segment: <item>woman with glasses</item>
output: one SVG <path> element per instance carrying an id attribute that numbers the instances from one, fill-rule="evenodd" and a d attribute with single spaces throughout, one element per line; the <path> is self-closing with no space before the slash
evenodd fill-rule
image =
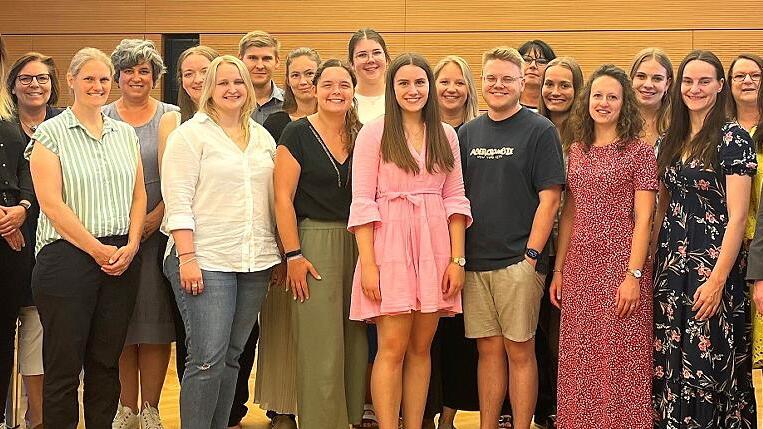
<path id="1" fill-rule="evenodd" d="M 540 101 L 541 94 L 542 78 L 546 67 L 550 61 L 556 58 L 554 51 L 547 43 L 541 40 L 530 40 L 521 45 L 518 49 L 525 62 L 524 76 L 525 84 L 524 88 L 520 96 L 520 104 L 525 107 L 537 112 Z"/>
<path id="2" fill-rule="evenodd" d="M 385 41 L 379 33 L 371 28 L 357 30 L 352 36 L 348 44 L 348 56 L 358 80 L 355 96 L 359 118 L 362 124 L 384 114 L 385 104 L 385 76 L 390 56 Z"/>
<path id="3" fill-rule="evenodd" d="M 52 106 L 58 101 L 58 80 L 57 69 L 51 57 L 32 52 L 24 55 L 11 66 L 6 83 L 15 107 L 15 119 L 27 145 L 39 124 L 59 114 L 62 110 Z M 27 392 L 28 402 L 26 417 L 28 427 L 36 428 L 42 425 L 42 396 L 43 380 L 42 347 L 42 327 L 37 309 L 33 303 L 30 286 L 32 264 L 24 280 L 28 290 L 23 296 L 19 313 L 20 324 L 19 333 L 19 366 Z M 33 249 L 39 209 L 38 205 L 32 204 L 24 224 L 26 229 L 25 234 L 28 238 L 28 246 Z M 33 259 L 31 252 L 28 256 Z"/>

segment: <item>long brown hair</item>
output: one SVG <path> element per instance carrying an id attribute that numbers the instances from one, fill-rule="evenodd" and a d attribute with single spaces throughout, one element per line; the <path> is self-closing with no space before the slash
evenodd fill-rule
<path id="1" fill-rule="evenodd" d="M 724 72 L 722 64 L 715 54 L 706 50 L 694 50 L 685 57 L 679 66 L 676 82 L 671 92 L 671 116 L 670 125 L 659 147 L 658 159 L 659 173 L 663 174 L 669 166 L 684 155 L 691 159 L 700 161 L 707 168 L 717 168 L 717 146 L 719 142 L 721 128 L 728 120 L 726 109 L 730 91 L 729 83 L 724 79 Z M 690 138 L 691 126 L 689 110 L 683 100 L 682 93 L 682 84 L 685 67 L 690 61 L 702 61 L 711 65 L 715 70 L 715 78 L 722 83 L 721 90 L 717 95 L 716 102 L 705 118 L 702 127 L 694 137 Z"/>
<path id="2" fill-rule="evenodd" d="M 344 134 L 346 138 L 345 145 L 348 154 L 352 154 L 356 137 L 362 125 L 358 117 L 356 104 L 353 97 L 353 102 L 350 108 L 345 115 Z M 351 79 L 353 91 L 357 84 L 357 79 L 353 70 L 349 64 L 338 59 L 328 59 L 319 66 L 313 80 L 313 84 L 317 89 L 321 76 L 326 69 L 336 67 L 344 69 L 349 75 Z"/>
<path id="3" fill-rule="evenodd" d="M 178 95 L 178 105 L 180 109 L 181 119 L 181 123 L 185 122 L 193 116 L 199 108 L 182 86 L 182 64 L 190 55 L 200 55 L 208 59 L 210 62 L 219 56 L 218 52 L 212 48 L 204 45 L 199 45 L 187 49 L 181 53 L 177 60 L 176 77 L 179 86 Z"/>
<path id="4" fill-rule="evenodd" d="M 416 174 L 420 173 L 418 164 L 411 153 L 407 143 L 403 126 L 402 110 L 396 100 L 394 78 L 399 69 L 407 65 L 411 65 L 421 68 L 426 74 L 428 80 L 429 94 L 421 114 L 425 127 L 426 169 L 430 173 L 451 171 L 454 166 L 454 157 L 442 125 L 438 105 L 436 99 L 436 91 L 434 75 L 428 63 L 421 55 L 413 53 L 406 53 L 398 56 L 391 64 L 388 70 L 386 78 L 384 127 L 381 142 L 381 155 L 384 162 L 393 163 L 406 172 Z"/>
<path id="5" fill-rule="evenodd" d="M 282 110 L 287 113 L 292 114 L 296 112 L 298 106 L 292 89 L 289 83 L 289 77 L 291 64 L 295 59 L 303 56 L 308 58 L 316 64 L 316 69 L 321 63 L 321 59 L 319 54 L 315 49 L 307 47 L 302 47 L 292 50 L 287 56 L 285 66 L 284 99 L 283 98 Z"/>
<path id="6" fill-rule="evenodd" d="M 563 150 L 566 154 L 574 140 L 574 132 L 571 123 L 571 118 L 580 94 L 583 91 L 584 81 L 582 70 L 576 60 L 572 57 L 566 56 L 562 56 L 551 60 L 546 67 L 542 78 L 541 85 L 545 85 L 546 74 L 551 67 L 558 66 L 569 70 L 572 74 L 573 98 L 567 118 L 562 122 L 558 128 Z M 546 105 L 541 95 L 537 112 L 541 115 L 551 120 L 551 114 Z"/>
<path id="7" fill-rule="evenodd" d="M 638 102 L 629 77 L 622 69 L 611 64 L 605 64 L 598 68 L 589 78 L 574 110 L 572 121 L 574 129 L 575 141 L 580 142 L 586 151 L 590 149 L 594 142 L 595 138 L 594 122 L 589 111 L 592 88 L 594 81 L 601 77 L 608 76 L 618 81 L 622 88 L 623 96 L 622 105 L 617 124 L 617 147 L 622 149 L 633 140 L 638 139 L 643 131 L 644 121 L 639 111 Z"/>
<path id="8" fill-rule="evenodd" d="M 670 86 L 663 96 L 660 106 L 657 112 L 656 126 L 658 135 L 662 135 L 667 129 L 669 125 L 671 100 L 670 93 L 670 88 L 676 86 L 674 78 L 674 74 L 672 62 L 666 53 L 662 50 L 658 48 L 647 48 L 637 53 L 632 64 L 630 72 L 630 78 L 633 79 L 638 71 L 638 69 L 642 63 L 648 60 L 656 60 L 666 71 L 666 77 Z"/>

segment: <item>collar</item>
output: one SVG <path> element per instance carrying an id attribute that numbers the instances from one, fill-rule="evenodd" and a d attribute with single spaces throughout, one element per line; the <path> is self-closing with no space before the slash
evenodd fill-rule
<path id="1" fill-rule="evenodd" d="M 78 127 L 82 129 L 87 132 L 87 128 L 83 125 L 72 111 L 71 107 L 67 107 L 67 108 L 62 114 L 65 118 L 67 127 L 69 129 Z M 103 131 L 102 135 L 106 135 L 108 133 L 116 130 L 115 121 L 102 113 L 101 114 L 103 122 Z"/>
<path id="2" fill-rule="evenodd" d="M 279 102 L 283 102 L 284 98 L 284 90 L 279 87 L 271 80 L 271 95 L 267 102 L 262 105 L 263 106 L 269 104 L 273 101 L 273 99 L 277 100 Z M 260 107 L 262 106 L 257 106 Z"/>

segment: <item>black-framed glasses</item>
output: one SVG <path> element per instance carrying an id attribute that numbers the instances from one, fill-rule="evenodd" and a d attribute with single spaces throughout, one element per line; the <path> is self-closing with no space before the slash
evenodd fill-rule
<path id="1" fill-rule="evenodd" d="M 752 81 L 755 82 L 759 82 L 761 81 L 762 73 L 758 72 L 754 72 L 752 73 L 739 73 L 732 76 L 732 80 L 737 83 L 742 82 L 746 79 L 748 75 Z"/>
<path id="2" fill-rule="evenodd" d="M 51 78 L 50 74 L 44 73 L 46 74 L 30 75 L 23 74 L 17 76 L 17 79 L 22 85 L 27 86 L 31 84 L 35 78 L 38 84 L 45 84 L 50 82 Z"/>
<path id="3" fill-rule="evenodd" d="M 541 57 L 536 58 L 529 55 L 523 55 L 523 59 L 528 65 L 532 62 L 535 61 L 537 65 L 542 66 L 546 66 L 549 62 L 549 60 L 545 58 Z"/>

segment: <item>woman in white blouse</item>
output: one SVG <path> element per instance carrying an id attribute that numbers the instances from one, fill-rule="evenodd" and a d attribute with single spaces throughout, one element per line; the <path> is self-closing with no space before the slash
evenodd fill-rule
<path id="1" fill-rule="evenodd" d="M 185 326 L 189 355 L 181 385 L 181 424 L 184 429 L 222 429 L 226 427 L 233 399 L 239 365 L 238 358 L 256 320 L 273 268 L 282 261 L 276 242 L 272 179 L 276 144 L 269 132 L 249 118 L 255 102 L 251 80 L 244 64 L 234 57 L 225 55 L 212 61 L 202 91 L 198 113 L 175 130 L 169 137 L 162 163 L 162 189 L 167 215 L 167 228 L 171 233 L 164 270 L 171 282 Z"/>

